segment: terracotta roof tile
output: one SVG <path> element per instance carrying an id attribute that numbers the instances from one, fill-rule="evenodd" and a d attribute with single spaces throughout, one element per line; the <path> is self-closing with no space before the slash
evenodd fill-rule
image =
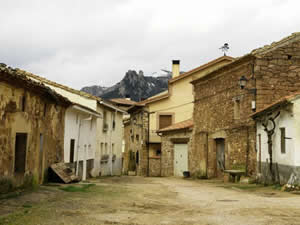
<path id="1" fill-rule="evenodd" d="M 224 60 L 233 61 L 235 60 L 235 58 L 228 56 L 223 56 L 221 57 L 220 57 L 207 63 L 193 69 L 180 75 L 169 80 L 170 83 L 172 83 L 178 80 L 182 79 L 191 75 L 196 72 L 200 71 L 207 68 L 216 63 L 220 62 Z"/>
<path id="2" fill-rule="evenodd" d="M 157 133 L 158 133 L 162 132 L 161 133 L 165 132 L 178 130 L 192 128 L 193 126 L 193 120 L 191 119 L 189 119 L 187 120 L 173 124 L 170 126 L 164 128 L 157 131 Z"/>
<path id="3" fill-rule="evenodd" d="M 279 106 L 287 104 L 292 101 L 298 98 L 300 98 L 300 92 L 296 92 L 292 94 L 279 99 L 279 100 L 273 102 L 272 104 L 268 105 L 260 110 L 250 115 L 250 117 L 255 118 L 260 116 L 269 111 L 270 111 L 278 106 L 279 108 Z"/>
<path id="4" fill-rule="evenodd" d="M 31 78 L 35 79 L 43 83 L 44 83 L 60 88 L 75 94 L 85 97 L 93 99 L 99 101 L 101 101 L 101 98 L 97 97 L 82 91 L 77 90 L 61 84 L 59 84 L 55 82 L 49 80 L 43 77 L 41 77 L 37 75 L 21 70 L 19 70 L 23 73 L 28 77 Z"/>
<path id="5" fill-rule="evenodd" d="M 10 67 L 7 67 L 5 63 L 0 63 L 0 81 L 10 82 L 12 85 L 16 85 L 29 89 L 31 89 L 32 92 L 40 94 L 44 94 L 53 101 L 65 106 L 68 106 L 72 104 L 69 100 L 43 84 L 44 83 L 37 82 L 33 80 L 28 78 L 26 75 L 28 72 L 18 69 L 14 69 Z"/>

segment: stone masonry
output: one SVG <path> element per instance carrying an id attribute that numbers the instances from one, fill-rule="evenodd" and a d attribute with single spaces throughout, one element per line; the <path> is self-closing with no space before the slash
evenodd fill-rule
<path id="1" fill-rule="evenodd" d="M 259 110 L 282 97 L 287 95 L 300 89 L 300 34 L 296 33 L 280 41 L 253 51 L 249 54 L 221 68 L 214 71 L 202 78 L 193 81 L 194 87 L 195 102 L 194 107 L 194 115 L 193 146 L 191 154 L 197 154 L 196 158 L 200 156 L 199 163 L 193 164 L 191 170 L 192 173 L 198 173 L 203 176 L 214 177 L 218 176 L 220 171 L 217 171 L 216 148 L 218 140 L 225 140 L 225 169 L 244 169 L 250 176 L 256 174 L 256 151 L 255 147 L 256 137 L 255 122 L 249 117 L 253 112 L 250 107 L 253 100 L 256 104 L 256 110 Z M 242 91 L 238 83 L 241 76 L 245 76 L 248 80 L 245 90 Z M 256 88 L 256 93 L 250 90 Z"/>
<path id="2" fill-rule="evenodd" d="M 141 108 L 137 107 L 130 111 L 130 119 L 124 121 L 124 130 L 125 148 L 123 166 L 123 173 L 128 174 L 128 170 L 129 171 L 135 170 L 137 175 L 143 176 L 147 176 L 148 172 L 148 150 L 147 146 L 148 134 L 148 113 Z"/>

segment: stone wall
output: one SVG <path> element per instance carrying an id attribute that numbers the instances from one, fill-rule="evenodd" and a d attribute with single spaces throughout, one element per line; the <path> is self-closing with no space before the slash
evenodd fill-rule
<path id="1" fill-rule="evenodd" d="M 142 110 L 138 110 L 135 112 L 130 114 L 130 119 L 124 123 L 124 131 L 125 149 L 123 163 L 123 173 L 128 175 L 130 160 L 130 152 L 131 152 L 134 162 L 137 174 L 143 176 L 147 176 L 148 166 L 148 150 L 147 146 L 148 134 L 148 113 Z M 138 163 L 136 158 L 136 157 L 138 157 Z"/>
<path id="2" fill-rule="evenodd" d="M 0 176 L 6 176 L 16 178 L 18 184 L 22 184 L 25 176 L 33 177 L 36 183 L 42 183 L 47 180 L 47 172 L 50 165 L 54 163 L 63 161 L 64 126 L 65 108 L 49 100 L 41 94 L 36 94 L 27 87 L 26 89 L 14 86 L 5 82 L 0 82 L 0 169 Z M 16 177 L 15 174 L 15 145 L 17 133 L 26 133 L 27 137 L 25 167 L 25 172 Z M 40 146 L 41 137 L 43 137 L 43 146 Z"/>
<path id="3" fill-rule="evenodd" d="M 216 139 L 221 138 L 225 138 L 225 169 L 245 168 L 250 176 L 256 174 L 256 152 L 255 147 L 256 137 L 255 124 L 250 117 L 252 113 L 251 106 L 251 101 L 256 101 L 256 110 L 259 110 L 282 97 L 300 89 L 300 45 L 299 41 L 295 41 L 286 44 L 258 56 L 247 56 L 225 67 L 210 74 L 202 79 L 194 82 L 195 101 L 194 108 L 194 127 L 193 136 L 195 141 L 193 144 L 193 154 L 200 159 L 198 164 L 192 172 L 211 177 L 217 176 L 216 161 Z M 246 76 L 248 80 L 246 88 L 241 90 L 238 83 L 241 76 Z M 257 94 L 248 90 L 257 87 Z"/>
<path id="4" fill-rule="evenodd" d="M 150 157 L 149 160 L 149 176 L 152 177 L 160 177 L 161 175 L 161 158 L 159 157 Z"/>
<path id="5" fill-rule="evenodd" d="M 173 176 L 174 174 L 174 143 L 188 143 L 188 160 L 189 170 L 192 171 L 196 160 L 195 155 L 191 154 L 192 148 L 192 141 L 189 141 L 191 137 L 191 131 L 185 130 L 181 130 L 177 131 L 167 132 L 162 135 L 162 139 L 161 160 L 161 176 Z"/>

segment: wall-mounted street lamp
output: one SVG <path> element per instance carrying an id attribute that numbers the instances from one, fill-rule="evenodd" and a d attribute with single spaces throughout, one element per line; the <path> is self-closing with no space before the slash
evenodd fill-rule
<path id="1" fill-rule="evenodd" d="M 256 97 L 257 89 L 255 88 L 249 88 L 251 89 L 246 88 L 246 85 L 249 80 L 243 75 L 242 75 L 239 80 L 239 85 L 241 89 L 241 90 L 245 90 L 254 95 L 254 99 L 256 99 Z M 256 109 L 256 102 L 257 101 L 253 100 L 252 99 L 251 106 L 252 111 L 255 111 Z M 255 79 L 253 76 L 251 79 Z"/>

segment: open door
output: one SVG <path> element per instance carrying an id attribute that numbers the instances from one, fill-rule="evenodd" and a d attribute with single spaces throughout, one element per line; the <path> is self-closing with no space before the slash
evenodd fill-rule
<path id="1" fill-rule="evenodd" d="M 223 172 L 225 169 L 225 139 L 221 138 L 217 138 L 219 139 L 215 139 L 216 143 L 216 165 L 217 163 L 216 170 L 217 168 L 216 175 L 218 177 L 222 177 L 223 173 Z"/>

